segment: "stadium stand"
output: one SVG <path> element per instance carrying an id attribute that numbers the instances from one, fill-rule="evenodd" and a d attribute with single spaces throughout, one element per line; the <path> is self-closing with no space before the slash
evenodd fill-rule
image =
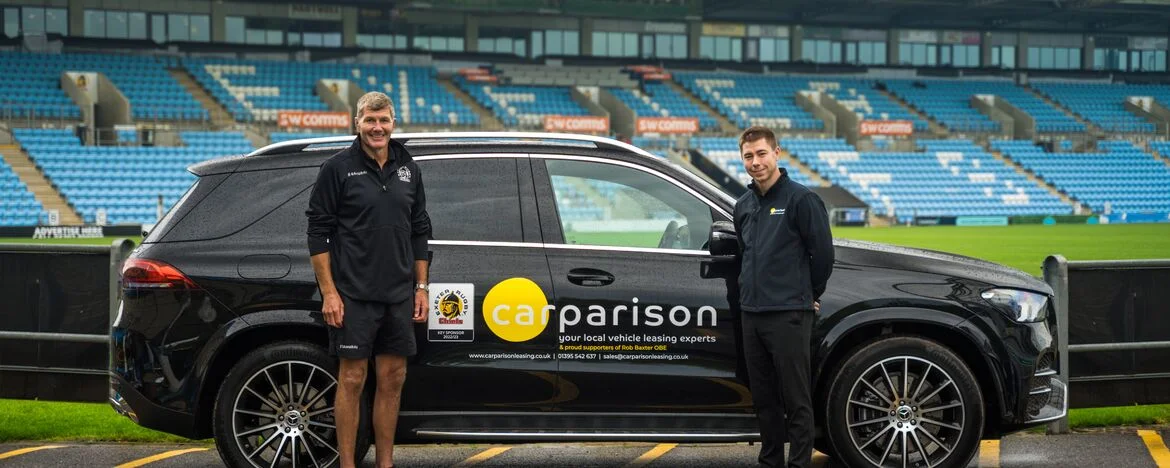
<path id="1" fill-rule="evenodd" d="M 694 72 L 676 72 L 672 75 L 686 89 L 697 96 L 742 129 L 754 125 L 764 125 L 777 129 L 824 130 L 824 123 L 797 105 L 794 97 L 797 92 L 808 88 L 807 80 L 803 82 L 775 77 L 741 74 Z"/>
<path id="2" fill-rule="evenodd" d="M 209 132 L 187 131 L 179 133 L 186 146 L 174 147 L 82 146 L 80 141 L 69 129 L 13 129 L 17 141 L 52 183 L 88 224 L 95 222 L 98 210 L 105 208 L 109 224 L 136 223 L 149 224 L 157 221 L 158 196 L 163 195 L 164 210 L 172 206 L 196 178 L 185 170 L 190 164 L 215 157 L 250 152 L 253 147 L 241 132 Z"/>
<path id="3" fill-rule="evenodd" d="M 60 81 L 64 71 L 101 72 L 125 95 L 131 104 L 132 117 L 136 120 L 208 120 L 208 113 L 166 70 L 166 60 L 145 56 L 94 54 L 58 54 L 0 53 L 0 72 L 5 74 L 3 107 L 19 112 L 31 112 L 39 118 L 57 118 L 80 119 L 81 114 L 75 103 L 61 90 Z"/>
<path id="4" fill-rule="evenodd" d="M 1085 132 L 1084 125 L 1025 90 L 1005 81 L 973 81 L 919 80 L 884 80 L 888 89 L 915 108 L 931 117 L 947 128 L 958 131 L 981 132 L 1001 132 L 1000 124 L 992 120 L 971 106 L 970 99 L 977 95 L 994 95 L 1004 99 L 1035 119 L 1038 132 Z"/>
<path id="5" fill-rule="evenodd" d="M 473 97 L 478 104 L 491 110 L 496 117 L 507 127 L 513 128 L 520 126 L 530 128 L 542 126 L 546 115 L 584 116 L 591 115 L 588 110 L 572 99 L 569 88 L 565 87 L 494 85 L 477 82 L 470 82 L 461 76 L 454 80 L 459 87 Z"/>
<path id="6" fill-rule="evenodd" d="M 1137 133 L 1153 133 L 1156 129 L 1155 125 L 1125 109 L 1124 103 L 1128 97 L 1151 97 L 1164 104 L 1170 103 L 1170 87 L 1162 85 L 1141 85 L 1058 82 L 1033 81 L 1029 84 L 1035 89 L 1067 108 L 1081 117 L 1108 132 Z"/>
<path id="7" fill-rule="evenodd" d="M 859 152 L 841 139 L 789 139 L 780 141 L 781 146 L 835 184 L 839 185 L 867 203 L 876 214 L 895 217 L 901 222 L 917 216 L 958 216 L 977 215 L 1002 216 L 1070 213 L 1071 209 L 1052 194 L 1034 184 L 969 140 L 919 140 L 921 152 Z"/>
<path id="8" fill-rule="evenodd" d="M 347 135 L 349 134 L 345 133 L 310 132 L 273 132 L 269 134 L 270 143 L 278 143 L 286 141 L 301 139 L 331 137 Z"/>
<path id="9" fill-rule="evenodd" d="M 479 119 L 474 112 L 438 84 L 436 70 L 432 67 L 309 63 L 264 61 L 244 61 L 221 59 L 185 59 L 183 64 L 196 80 L 240 122 L 273 122 L 281 110 L 310 111 L 329 111 L 328 105 L 316 94 L 316 83 L 322 79 L 340 79 L 355 82 L 365 91 L 379 91 L 387 93 L 394 100 L 399 124 L 442 125 L 478 125 Z"/>
<path id="10" fill-rule="evenodd" d="M 729 174 L 733 176 L 745 186 L 752 181 L 743 166 L 742 160 L 739 151 L 737 138 L 717 137 L 700 137 L 691 139 L 691 146 L 698 150 L 705 156 Z M 816 182 L 797 168 L 786 165 L 784 161 L 780 161 L 779 165 L 786 168 L 790 179 L 809 187 L 818 186 Z"/>
<path id="11" fill-rule="evenodd" d="M 1013 140 L 992 142 L 992 147 L 1034 173 L 1066 194 L 1097 212 L 1170 212 L 1170 168 L 1130 142 L 1122 140 L 1099 141 L 1099 153 L 1050 153 L 1028 141 Z M 1164 148 L 1165 142 L 1157 147 Z"/>
<path id="12" fill-rule="evenodd" d="M 20 226 L 35 225 L 47 219 L 47 214 L 41 204 L 35 198 L 33 194 L 6 162 L 0 159 L 0 226 Z"/>
<path id="13" fill-rule="evenodd" d="M 699 119 L 700 130 L 719 130 L 719 123 L 714 117 L 705 112 L 687 98 L 677 92 L 668 85 L 656 82 L 646 82 L 642 89 L 606 88 L 609 92 L 634 111 L 638 117 L 693 117 Z"/>
<path id="14" fill-rule="evenodd" d="M 832 77 L 813 77 L 800 79 L 808 82 L 808 89 L 821 91 L 831 96 L 848 109 L 859 114 L 866 120 L 899 120 L 912 121 L 915 132 L 924 132 L 929 130 L 929 124 L 880 93 L 873 90 L 876 80 L 840 79 Z"/>

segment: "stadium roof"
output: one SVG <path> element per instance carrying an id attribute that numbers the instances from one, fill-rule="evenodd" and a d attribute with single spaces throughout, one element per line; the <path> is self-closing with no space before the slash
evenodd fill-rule
<path id="1" fill-rule="evenodd" d="M 722 20 L 886 28 L 1008 30 L 1049 31 L 1058 32 L 1145 33 L 1166 34 L 1170 13 L 1170 0 L 745 0 L 704 0 L 704 20 Z"/>

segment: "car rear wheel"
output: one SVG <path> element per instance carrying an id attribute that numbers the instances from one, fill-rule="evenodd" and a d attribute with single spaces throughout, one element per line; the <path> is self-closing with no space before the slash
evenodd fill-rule
<path id="1" fill-rule="evenodd" d="M 337 363 L 316 345 L 300 342 L 285 342 L 265 346 L 245 355 L 228 373 L 217 396 L 213 423 L 216 446 L 226 466 L 263 468 L 276 467 L 300 468 L 333 466 L 338 460 L 333 406 L 337 385 Z M 359 463 L 370 448 L 370 402 L 363 396 L 355 458 Z"/>
<path id="2" fill-rule="evenodd" d="M 860 347 L 846 359 L 833 378 L 828 399 L 828 431 L 837 456 L 850 467 L 964 467 L 977 452 L 984 424 L 984 404 L 980 389 L 971 370 L 954 352 L 936 342 L 913 336 L 897 336 L 878 339 Z"/>

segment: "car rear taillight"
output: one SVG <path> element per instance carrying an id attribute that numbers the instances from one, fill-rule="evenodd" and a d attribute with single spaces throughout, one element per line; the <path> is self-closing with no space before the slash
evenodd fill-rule
<path id="1" fill-rule="evenodd" d="M 176 289 L 191 289 L 196 288 L 195 283 L 179 270 L 171 265 L 161 261 L 141 258 L 131 258 L 126 261 L 122 270 L 123 288 L 153 288 Z"/>

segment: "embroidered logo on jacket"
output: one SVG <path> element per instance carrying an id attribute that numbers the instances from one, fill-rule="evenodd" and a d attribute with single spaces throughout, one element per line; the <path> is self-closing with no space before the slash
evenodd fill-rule
<path id="1" fill-rule="evenodd" d="M 787 209 L 780 208 L 782 209 L 778 209 L 774 207 L 770 209 L 770 215 L 784 215 L 786 210 Z"/>
<path id="2" fill-rule="evenodd" d="M 362 175 L 366 173 L 365 171 L 353 171 L 355 172 L 351 172 L 347 173 L 347 178 Z"/>
<path id="3" fill-rule="evenodd" d="M 397 170 L 397 175 L 400 180 L 404 182 L 411 182 L 411 173 L 408 167 L 404 166 Z"/>

